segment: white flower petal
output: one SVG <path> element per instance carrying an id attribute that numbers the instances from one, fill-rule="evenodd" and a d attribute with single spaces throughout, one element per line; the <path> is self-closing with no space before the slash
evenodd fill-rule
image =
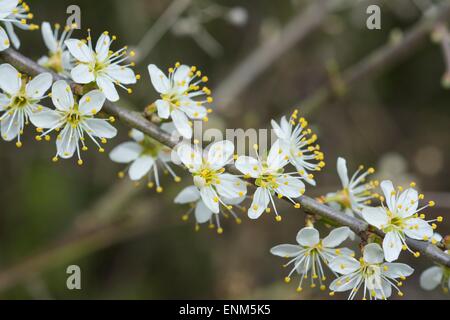
<path id="1" fill-rule="evenodd" d="M 432 290 L 436 288 L 441 283 L 443 276 L 443 271 L 442 267 L 434 266 L 427 269 L 421 274 L 420 279 L 420 286 L 425 290 Z"/>
<path id="2" fill-rule="evenodd" d="M 42 22 L 41 30 L 44 42 L 47 47 L 51 53 L 55 53 L 58 49 L 58 44 L 54 36 L 50 23 L 46 22 Z"/>
<path id="3" fill-rule="evenodd" d="M 91 135 L 95 137 L 110 139 L 115 137 L 117 134 L 117 129 L 110 124 L 108 120 L 104 119 L 86 119 L 83 123 L 82 125 L 85 130 Z"/>
<path id="4" fill-rule="evenodd" d="M 318 231 L 315 228 L 311 227 L 305 227 L 300 230 L 297 235 L 296 239 L 299 244 L 305 247 L 312 247 L 318 244 L 320 240 L 320 236 Z"/>
<path id="5" fill-rule="evenodd" d="M 419 218 L 411 218 L 406 221 L 406 228 L 403 230 L 406 235 L 411 238 L 418 240 L 423 240 L 426 238 L 430 239 L 433 235 L 433 230 L 431 226 L 425 221 Z"/>
<path id="6" fill-rule="evenodd" d="M 178 204 L 184 204 L 196 202 L 201 199 L 200 198 L 200 193 L 197 187 L 195 186 L 189 186 L 184 189 L 175 197 L 174 202 Z"/>
<path id="7" fill-rule="evenodd" d="M 370 243 L 364 247 L 363 257 L 364 261 L 370 264 L 378 264 L 383 262 L 384 260 L 384 256 L 383 249 L 378 244 L 374 243 Z"/>
<path id="8" fill-rule="evenodd" d="M 113 79 L 125 85 L 134 84 L 137 82 L 135 73 L 134 72 L 131 68 L 128 68 L 115 65 L 111 65 L 106 68 L 105 72 Z"/>
<path id="9" fill-rule="evenodd" d="M 334 229 L 330 232 L 328 236 L 324 238 L 322 243 L 324 247 L 330 248 L 334 248 L 336 247 L 346 240 L 350 235 L 351 234 L 351 230 L 347 227 L 342 227 Z"/>
<path id="10" fill-rule="evenodd" d="M 106 98 L 104 94 L 99 90 L 94 90 L 87 93 L 80 99 L 79 104 L 79 110 L 82 115 L 94 115 L 98 113 L 102 108 L 105 102 Z"/>
<path id="11" fill-rule="evenodd" d="M 86 44 L 79 40 L 75 39 L 70 39 L 65 41 L 65 43 L 68 49 L 74 58 L 79 61 L 84 63 L 88 63 L 93 61 L 95 59 L 92 51 Z"/>
<path id="12" fill-rule="evenodd" d="M 380 186 L 384 194 L 388 207 L 391 212 L 395 212 L 396 210 L 396 200 L 395 202 L 396 196 L 396 192 L 391 181 L 387 180 L 380 182 Z"/>
<path id="13" fill-rule="evenodd" d="M 282 168 L 288 163 L 288 159 L 286 158 L 286 154 L 280 144 L 280 140 L 277 140 L 272 146 L 269 153 L 267 160 L 267 164 L 271 170 L 277 170 Z"/>
<path id="14" fill-rule="evenodd" d="M 56 141 L 57 149 L 57 155 L 64 159 L 68 159 L 72 157 L 76 150 L 79 142 L 79 137 L 75 129 L 69 124 L 64 127 L 64 129 L 60 133 Z"/>
<path id="15" fill-rule="evenodd" d="M 341 181 L 343 187 L 346 188 L 348 187 L 349 181 L 347 167 L 345 158 L 339 157 L 337 161 L 337 171 Z"/>
<path id="16" fill-rule="evenodd" d="M 112 102 L 115 102 L 119 100 L 119 96 L 115 86 L 113 82 L 111 80 L 104 76 L 98 76 L 96 80 L 96 82 L 98 86 L 101 90 L 107 99 Z"/>
<path id="17" fill-rule="evenodd" d="M 261 165 L 258 160 L 252 157 L 244 156 L 239 156 L 235 163 L 236 168 L 245 175 L 255 178 L 259 177 L 260 174 L 262 170 Z"/>
<path id="18" fill-rule="evenodd" d="M 292 137 L 291 138 L 292 132 L 292 127 L 291 125 L 285 116 L 284 115 L 281 119 L 279 126 L 276 121 L 272 120 L 271 123 L 277 137 L 282 140 L 290 141 Z"/>
<path id="19" fill-rule="evenodd" d="M 8 36 L 15 49 L 19 49 L 21 44 L 20 40 L 16 34 L 14 30 L 14 27 L 12 23 L 10 22 L 4 22 L 5 27 L 8 34 Z M 16 24 L 14 25 L 20 28 L 22 26 L 27 26 L 25 25 L 20 24 Z"/>
<path id="20" fill-rule="evenodd" d="M 20 130 L 19 123 L 21 120 L 19 117 L 19 113 L 15 112 L 13 115 L 5 117 L 0 123 L 1 127 L 1 132 L 2 138 L 6 141 L 11 141 L 15 139 L 19 134 Z"/>
<path id="21" fill-rule="evenodd" d="M 176 150 L 179 158 L 184 165 L 189 169 L 195 169 L 200 167 L 202 163 L 202 155 L 200 151 L 196 147 L 195 149 L 190 146 L 192 145 L 187 144 L 183 144 L 179 146 L 178 146 Z"/>
<path id="22" fill-rule="evenodd" d="M 140 131 L 136 129 L 131 129 L 129 134 L 132 139 L 137 142 L 141 142 L 145 139 L 145 135 Z"/>
<path id="23" fill-rule="evenodd" d="M 347 275 L 354 272 L 360 268 L 360 262 L 353 258 L 348 256 L 339 256 L 334 259 L 329 263 L 329 267 L 335 272 L 340 274 Z"/>
<path id="24" fill-rule="evenodd" d="M 270 199 L 268 191 L 265 188 L 259 187 L 254 194 L 252 203 L 249 209 L 248 210 L 248 215 L 250 219 L 258 219 L 261 215 L 266 209 L 269 203 Z"/>
<path id="25" fill-rule="evenodd" d="M 183 137 L 187 139 L 191 139 L 192 137 L 192 129 L 189 121 L 185 114 L 183 112 L 176 110 L 175 110 L 171 112 L 171 117 L 175 126 L 177 130 Z"/>
<path id="26" fill-rule="evenodd" d="M 189 66 L 185 65 L 181 65 L 181 66 L 177 68 L 174 74 L 174 79 L 175 83 L 179 86 L 185 86 L 189 84 L 190 80 L 189 73 L 190 75 L 191 69 Z M 186 84 L 182 83 L 185 82 Z"/>
<path id="27" fill-rule="evenodd" d="M 135 160 L 141 155 L 142 151 L 142 146 L 134 142 L 126 142 L 121 144 L 116 147 L 111 151 L 109 156 L 112 161 L 119 163 L 129 163 Z"/>
<path id="28" fill-rule="evenodd" d="M 386 267 L 387 270 L 383 270 L 383 275 L 384 275 L 390 278 L 397 279 L 395 278 L 407 277 L 411 275 L 414 271 L 415 270 L 411 267 L 405 264 L 401 263 L 384 263 L 382 267 Z"/>
<path id="29" fill-rule="evenodd" d="M 22 82 L 19 72 L 12 66 L 9 64 L 3 64 L 1 65 L 0 66 L 0 88 L 5 92 L 12 96 L 17 94 L 21 88 Z"/>
<path id="30" fill-rule="evenodd" d="M 53 80 L 53 76 L 49 73 L 41 73 L 29 82 L 26 86 L 26 93 L 28 97 L 35 99 L 41 99 L 49 89 L 51 87 Z"/>
<path id="31" fill-rule="evenodd" d="M 3 111 L 7 109 L 11 103 L 11 98 L 10 98 L 4 94 L 0 93 L 0 111 Z"/>
<path id="32" fill-rule="evenodd" d="M 201 198 L 205 205 L 214 213 L 219 213 L 219 203 L 217 194 L 212 187 L 205 187 L 201 188 L 200 192 Z"/>
<path id="33" fill-rule="evenodd" d="M 166 76 L 160 69 L 155 66 L 155 65 L 152 64 L 148 66 L 148 70 L 150 75 L 152 84 L 157 92 L 163 94 L 167 93 L 170 89 L 171 87 L 169 79 Z"/>
<path id="34" fill-rule="evenodd" d="M 195 216 L 197 223 L 201 224 L 204 223 L 205 223 L 211 219 L 213 212 L 205 205 L 203 201 L 199 201 L 196 206 L 195 211 Z"/>
<path id="35" fill-rule="evenodd" d="M 73 94 L 69 85 L 65 81 L 61 80 L 56 82 L 55 82 L 52 87 L 52 101 L 56 108 L 62 111 L 69 111 L 74 105 L 74 99 Z"/>
<path id="36" fill-rule="evenodd" d="M 220 183 L 215 185 L 216 189 L 220 196 L 225 198 L 232 199 L 241 197 L 245 195 L 247 191 L 246 183 L 237 177 L 231 174 L 225 173 L 218 176 Z"/>
<path id="37" fill-rule="evenodd" d="M 5 30 L 1 27 L 0 28 L 0 51 L 3 51 L 9 48 L 10 46 L 10 42 L 7 34 Z"/>
<path id="38" fill-rule="evenodd" d="M 402 249 L 402 242 L 397 232 L 388 232 L 385 237 L 383 241 L 383 246 L 384 254 L 386 261 L 391 262 L 397 260 L 399 256 Z"/>
<path id="39" fill-rule="evenodd" d="M 351 278 L 350 279 L 348 275 L 344 275 L 334 280 L 330 285 L 330 290 L 334 292 L 342 292 L 346 291 L 351 290 L 357 286 L 362 279 L 363 278 L 359 275 L 356 276 Z"/>
<path id="40" fill-rule="evenodd" d="M 295 199 L 301 196 L 305 189 L 305 185 L 301 180 L 300 178 L 292 176 L 287 175 L 279 177 L 276 178 L 276 181 L 279 186 L 276 190 L 277 193 L 283 195 L 283 196 Z"/>
<path id="41" fill-rule="evenodd" d="M 381 229 L 387 225 L 389 220 L 389 219 L 385 210 L 381 207 L 364 207 L 362 211 L 362 215 L 364 219 L 365 220 L 370 224 L 374 226 L 379 229 Z"/>
<path id="42" fill-rule="evenodd" d="M 212 169 L 217 170 L 223 167 L 230 162 L 233 156 L 234 150 L 234 144 L 227 140 L 223 140 L 225 141 L 220 141 L 213 144 L 208 148 L 206 156 L 206 160 Z"/>
<path id="43" fill-rule="evenodd" d="M 297 245 L 287 244 L 282 244 L 274 247 L 270 249 L 270 253 L 276 256 L 279 256 L 285 258 L 294 257 L 298 255 L 303 249 Z"/>
<path id="44" fill-rule="evenodd" d="M 374 289 L 376 294 L 375 296 L 377 299 L 381 299 L 385 300 L 391 296 L 392 292 L 392 288 L 391 284 L 387 281 L 383 279 L 380 284 L 382 288 L 378 288 Z"/>
<path id="45" fill-rule="evenodd" d="M 196 103 L 189 99 L 182 99 L 181 102 L 180 110 L 182 110 L 189 118 L 194 119 L 202 119 L 206 117 L 208 113 L 206 108 L 205 107 L 196 105 Z"/>
<path id="46" fill-rule="evenodd" d="M 142 178 L 150 171 L 153 166 L 155 162 L 153 158 L 154 157 L 152 157 L 148 155 L 145 155 L 138 157 L 131 165 L 129 169 L 129 176 L 131 180 L 136 181 L 140 180 Z"/>
<path id="47" fill-rule="evenodd" d="M 417 210 L 419 202 L 419 196 L 417 190 L 416 190 L 412 188 L 409 188 L 404 191 L 401 194 L 398 199 L 397 204 L 396 202 L 397 207 L 401 206 L 401 208 L 398 208 L 398 212 L 401 217 L 405 218 L 413 215 Z"/>
<path id="48" fill-rule="evenodd" d="M 81 84 L 87 84 L 92 82 L 95 80 L 95 76 L 93 72 L 91 71 L 90 67 L 84 64 L 79 64 L 78 66 L 74 67 L 71 71 L 71 76 L 74 81 L 75 82 Z"/>
<path id="49" fill-rule="evenodd" d="M 13 11 L 17 6 L 19 2 L 18 0 L 1 0 L 0 3 L 0 19 L 6 18 L 8 16 L 13 13 Z"/>
<path id="50" fill-rule="evenodd" d="M 44 108 L 40 111 L 31 113 L 30 118 L 30 120 L 35 127 L 39 128 L 48 129 L 53 128 L 58 124 L 62 125 L 63 123 L 64 116 L 61 115 L 61 114 L 54 110 L 48 108 Z"/>
<path id="51" fill-rule="evenodd" d="M 105 31 L 99 38 L 97 41 L 95 50 L 97 55 L 97 59 L 100 61 L 104 61 L 107 59 L 111 42 L 111 40 L 109 36 Z"/>

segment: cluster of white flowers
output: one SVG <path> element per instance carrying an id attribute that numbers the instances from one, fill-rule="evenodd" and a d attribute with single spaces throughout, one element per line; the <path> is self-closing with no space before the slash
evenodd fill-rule
<path id="1" fill-rule="evenodd" d="M 283 116 L 280 122 L 272 121 L 272 126 L 277 138 L 269 150 L 260 151 L 258 145 L 253 146 L 255 157 L 235 154 L 235 145 L 229 141 L 216 141 L 203 150 L 198 141 L 182 143 L 172 150 L 144 133 L 135 129 L 130 130 L 131 141 L 124 142 L 113 149 L 109 156 L 112 161 L 129 165 L 118 174 L 122 179 L 127 172 L 131 180 L 137 183 L 146 178 L 148 187 L 163 193 L 160 171 L 169 173 L 177 183 L 182 180 L 171 167 L 179 163 L 192 176 L 192 185 L 186 186 L 175 198 L 175 203 L 191 207 L 183 217 L 186 221 L 194 211 L 197 231 L 200 224 L 209 222 L 211 228 L 222 234 L 221 217 L 233 217 L 238 224 L 242 221 L 236 209 L 246 212 L 249 218 L 254 220 L 273 210 L 277 221 L 282 221 L 275 200 L 284 198 L 298 209 L 307 184 L 316 186 L 315 172 L 322 170 L 325 165 L 323 152 L 317 143 L 317 137 L 296 109 L 289 119 Z M 353 299 L 361 288 L 363 299 L 386 299 L 391 296 L 393 288 L 402 297 L 401 282 L 415 271 L 409 265 L 392 262 L 397 260 L 404 249 L 418 256 L 408 245 L 409 239 L 428 241 L 435 244 L 443 239 L 433 231 L 442 217 L 426 220 L 423 210 L 436 204 L 432 201 L 419 207 L 424 195 L 418 193 L 413 182 L 406 190 L 394 187 L 391 181 L 367 181 L 367 177 L 376 171 L 372 168 L 365 170 L 362 166 L 349 178 L 345 159 L 338 157 L 337 170 L 343 188 L 318 199 L 323 203 L 347 215 L 366 222 L 371 226 L 362 246 L 362 257 L 357 260 L 353 251 L 340 245 L 348 239 L 356 240 L 356 236 L 348 226 L 336 227 L 323 240 L 314 226 L 315 218 L 308 214 L 305 227 L 298 232 L 295 245 L 285 244 L 272 247 L 271 254 L 290 259 L 284 266 L 292 268 L 284 280 L 289 283 L 294 272 L 300 275 L 297 291 L 302 291 L 304 283 L 326 290 L 327 269 L 336 277 L 329 286 L 333 295 L 337 292 L 350 291 L 349 299 Z M 49 53 L 38 60 L 40 65 L 57 73 L 65 79 L 54 82 L 51 72 L 42 73 L 33 78 L 21 74 L 10 64 L 0 64 L 0 129 L 2 138 L 7 141 L 16 141 L 16 147 L 22 147 L 25 127 L 30 123 L 36 127 L 38 141 L 50 141 L 52 134 L 56 133 L 56 153 L 52 161 L 77 157 L 79 166 L 83 164 L 81 152 L 88 151 L 87 136 L 101 152 L 105 152 L 102 145 L 117 135 L 113 117 L 105 118 L 100 116 L 106 100 L 114 102 L 119 100 L 118 86 L 131 93 L 129 86 L 141 78 L 131 68 L 135 63 L 127 61 L 135 54 L 124 47 L 115 52 L 110 49 L 116 37 L 103 32 L 94 47 L 90 33 L 86 39 L 79 40 L 70 38 L 75 25 L 63 27 L 56 25 L 53 32 L 49 23 L 43 22 L 42 34 Z M 214 102 L 207 84 L 209 78 L 194 66 L 183 65 L 178 62 L 168 70 L 168 76 L 152 63 L 148 67 L 151 83 L 160 97 L 145 111 L 153 111 L 162 131 L 192 140 L 194 120 L 208 121 L 208 115 L 212 110 L 206 106 Z M 18 0 L 0 0 L 0 19 L 7 31 L 0 27 L 0 51 L 10 47 L 10 40 L 17 48 L 20 43 L 13 30 L 13 25 L 30 30 L 38 28 L 26 22 L 32 17 L 26 4 Z M 426 270 L 420 279 L 423 289 L 432 290 L 440 284 L 447 292 L 450 285 L 450 272 L 447 267 L 439 265 Z M 40 103 L 48 98 L 55 108 L 49 108 Z M 257 186 L 253 196 L 249 194 L 250 184 Z M 242 204 L 248 199 L 252 199 L 248 211 Z M 382 193 L 374 192 L 380 186 Z"/>
<path id="2" fill-rule="evenodd" d="M 317 287 L 314 279 L 319 279 L 320 289 L 325 290 L 325 266 L 327 266 L 335 276 L 340 275 L 330 284 L 331 296 L 337 292 L 350 291 L 349 299 L 354 299 L 360 288 L 363 292 L 362 299 L 388 299 L 394 288 L 401 297 L 403 294 L 400 288 L 404 279 L 413 273 L 413 269 L 408 265 L 392 262 L 398 259 L 402 250 L 408 250 L 418 257 L 420 252 L 412 252 L 407 243 L 407 238 L 431 242 L 435 244 L 443 238 L 432 231 L 437 228 L 435 222 L 441 222 L 443 217 L 427 220 L 421 210 L 436 205 L 432 200 L 420 208 L 419 203 L 425 197 L 414 189 L 416 183 L 412 183 L 405 191 L 400 187 L 395 190 L 391 181 L 366 181 L 367 176 L 376 172 L 372 167 L 366 170 L 362 166 L 349 178 L 345 159 L 338 158 L 337 169 L 343 189 L 320 198 L 322 202 L 355 218 L 363 220 L 385 233 L 381 246 L 375 242 L 367 244 L 363 249 L 363 256 L 357 261 L 352 251 L 346 248 L 333 249 L 348 238 L 355 240 L 356 236 L 350 229 L 344 227 L 333 230 L 327 238 L 320 240 L 318 231 L 313 227 L 311 221 L 307 221 L 308 227 L 301 229 L 297 236 L 298 245 L 280 245 L 271 249 L 271 254 L 292 259 L 284 266 L 295 265 L 284 281 L 290 282 L 292 273 L 297 272 L 300 276 L 300 282 L 297 291 L 302 291 L 302 284 L 311 274 L 311 288 Z M 421 276 L 421 284 L 424 289 L 430 290 L 441 284 L 444 290 L 448 290 L 449 272 L 448 268 L 439 265 L 426 270 Z M 368 238 L 372 241 L 378 241 L 375 234 Z M 379 185 L 383 195 L 374 192 Z M 370 206 L 378 202 L 381 206 Z"/>

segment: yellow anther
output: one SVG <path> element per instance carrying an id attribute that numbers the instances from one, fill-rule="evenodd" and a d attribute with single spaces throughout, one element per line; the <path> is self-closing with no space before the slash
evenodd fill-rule
<path id="1" fill-rule="evenodd" d="M 276 219 L 277 222 L 280 222 L 282 219 L 282 217 L 278 215 L 277 215 L 275 219 Z"/>
<path id="2" fill-rule="evenodd" d="M 158 193 L 162 193 L 163 192 L 163 188 L 159 186 L 159 188 L 158 186 L 156 190 L 157 192 Z"/>

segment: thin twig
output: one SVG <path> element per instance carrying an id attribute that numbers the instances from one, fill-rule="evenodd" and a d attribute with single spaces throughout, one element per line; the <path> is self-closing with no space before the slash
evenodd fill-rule
<path id="1" fill-rule="evenodd" d="M 136 54 L 135 61 L 139 62 L 145 59 L 157 43 L 170 28 L 174 25 L 181 14 L 188 8 L 192 1 L 193 0 L 174 0 L 166 10 L 152 26 L 147 32 L 139 43 L 135 48 Z"/>
<path id="2" fill-rule="evenodd" d="M 157 126 L 146 119 L 142 114 L 124 109 L 113 103 L 107 102 L 103 108 L 109 114 L 117 117 L 131 127 L 139 130 L 165 145 L 173 149 L 177 142 L 172 139 L 171 136 L 163 131 Z M 342 225 L 348 226 L 356 233 L 362 236 L 369 231 L 367 223 L 361 221 L 336 211 L 325 205 L 307 196 L 301 196 L 298 200 L 306 213 L 317 215 L 330 219 Z M 22 72 L 29 74 L 30 76 L 34 76 L 44 71 L 48 71 L 11 48 L 0 53 L 0 59 L 10 63 Z M 450 256 L 430 243 L 423 241 L 418 241 L 407 239 L 407 244 L 413 249 L 421 253 L 436 262 L 450 267 Z M 66 79 L 71 85 L 75 92 L 79 93 L 82 92 L 82 87 Z M 56 80 L 62 78 L 53 73 Z M 381 236 L 383 236 L 383 232 L 376 232 Z M 235 172 L 234 167 L 231 171 Z"/>
<path id="3" fill-rule="evenodd" d="M 316 1 L 303 11 L 295 16 L 284 28 L 281 32 L 262 44 L 257 48 L 233 70 L 229 76 L 214 90 L 216 103 L 218 110 L 221 111 L 227 109 L 237 96 L 245 90 L 252 82 L 256 78 L 262 73 L 282 55 L 290 49 L 296 44 L 302 41 L 315 30 L 321 26 L 328 13 L 326 1 L 325 0 Z"/>

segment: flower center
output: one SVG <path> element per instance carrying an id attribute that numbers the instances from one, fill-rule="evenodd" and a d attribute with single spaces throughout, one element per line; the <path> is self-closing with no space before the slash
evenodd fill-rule
<path id="1" fill-rule="evenodd" d="M 177 94 L 173 93 L 170 93 L 166 94 L 162 94 L 161 97 L 164 101 L 166 101 L 170 104 L 171 108 L 176 108 L 180 106 L 179 96 Z"/>
<path id="2" fill-rule="evenodd" d="M 139 143 L 142 147 L 143 148 L 142 155 L 149 155 L 154 158 L 157 158 L 160 152 L 164 147 L 164 146 L 147 136 L 145 136 L 143 141 L 139 142 Z"/>
<path id="3" fill-rule="evenodd" d="M 279 185 L 276 180 L 276 176 L 272 174 L 269 174 L 261 176 L 257 179 L 256 178 L 255 184 L 259 187 L 261 187 L 271 189 L 276 189 L 280 186 Z"/>
<path id="4" fill-rule="evenodd" d="M 12 108 L 17 108 L 17 109 L 26 107 L 28 104 L 28 100 L 26 96 L 22 94 L 18 94 L 20 95 L 15 96 L 12 101 Z"/>

